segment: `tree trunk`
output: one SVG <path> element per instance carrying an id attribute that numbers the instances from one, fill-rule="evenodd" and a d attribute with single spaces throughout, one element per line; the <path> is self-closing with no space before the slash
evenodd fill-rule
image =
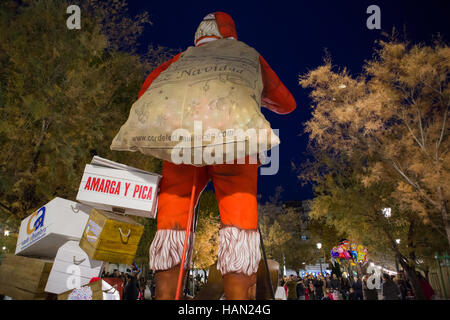
<path id="1" fill-rule="evenodd" d="M 429 281 L 430 283 L 429 276 L 429 270 L 427 267 L 426 270 L 424 270 L 425 277 L 428 283 Z"/>
<path id="2" fill-rule="evenodd" d="M 52 122 L 46 119 L 42 119 L 42 126 L 40 135 L 37 143 L 35 147 L 34 155 L 32 161 L 28 170 L 28 172 L 33 173 L 37 167 L 38 158 L 39 158 L 42 146 L 46 135 L 51 123 Z"/>
<path id="3" fill-rule="evenodd" d="M 447 238 L 449 246 L 450 246 L 450 219 L 449 219 L 447 210 L 446 201 L 443 196 L 441 186 L 439 186 L 437 187 L 438 191 L 438 195 L 440 203 L 441 203 L 440 208 L 442 218 L 447 236 Z"/>
<path id="4" fill-rule="evenodd" d="M 383 223 L 383 229 L 391 244 L 392 248 L 396 255 L 396 257 L 401 265 L 405 273 L 406 278 L 410 281 L 412 287 L 415 295 L 415 300 L 425 300 L 425 297 L 418 279 L 416 273 L 414 266 L 410 266 L 407 261 L 407 258 L 400 252 L 396 242 L 394 240 L 391 233 L 385 224 Z M 410 230 L 411 233 L 413 225 L 410 225 Z M 411 253 L 414 255 L 414 252 Z"/>
<path id="5" fill-rule="evenodd" d="M 408 279 L 413 289 L 415 295 L 415 299 L 418 300 L 425 300 L 425 297 L 420 284 L 418 277 L 417 277 L 415 268 L 410 266 L 404 259 L 404 257 L 398 256 L 398 259 L 405 273 L 406 278 Z"/>

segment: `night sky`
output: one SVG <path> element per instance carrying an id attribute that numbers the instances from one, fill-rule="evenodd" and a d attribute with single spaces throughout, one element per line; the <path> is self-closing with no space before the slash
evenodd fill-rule
<path id="1" fill-rule="evenodd" d="M 278 174 L 273 176 L 259 176 L 258 191 L 264 202 L 280 184 L 284 190 L 282 197 L 284 201 L 309 199 L 313 197 L 311 185 L 302 188 L 291 166 L 291 162 L 298 164 L 305 160 L 307 136 L 303 134 L 303 123 L 309 119 L 311 111 L 308 93 L 298 85 L 298 76 L 319 66 L 323 60 L 325 47 L 330 53 L 334 64 L 341 67 L 347 67 L 353 75 L 360 72 L 365 60 L 371 58 L 375 40 L 382 38 L 381 31 L 390 33 L 393 27 L 403 33 L 405 29 L 408 38 L 415 42 L 430 42 L 432 36 L 439 32 L 449 41 L 449 25 L 450 1 L 289 1 L 154 1 L 128 0 L 131 14 L 147 10 L 154 25 L 147 28 L 140 41 L 144 49 L 151 43 L 184 50 L 193 44 L 195 31 L 204 16 L 211 12 L 222 11 L 231 15 L 235 22 L 239 39 L 256 49 L 268 62 L 297 100 L 297 109 L 289 115 L 278 115 L 264 108 L 263 113 L 274 129 L 280 129 L 280 168 Z M 367 6 L 377 4 L 381 10 L 381 30 L 369 30 L 366 26 L 366 20 L 370 15 L 366 13 Z"/>

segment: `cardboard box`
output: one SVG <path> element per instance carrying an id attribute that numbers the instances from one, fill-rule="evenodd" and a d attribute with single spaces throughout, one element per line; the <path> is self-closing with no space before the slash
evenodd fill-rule
<path id="1" fill-rule="evenodd" d="M 80 246 L 88 255 L 91 259 L 124 264 L 132 264 L 138 247 L 139 242 L 145 227 L 129 217 L 101 210 L 93 209 L 92 210 L 84 232 L 80 241 Z"/>
<path id="2" fill-rule="evenodd" d="M 89 206 L 57 197 L 33 213 L 22 221 L 19 232 L 15 254 L 32 257 L 54 259 L 58 250 L 64 243 L 70 240 L 79 241 L 82 235 L 83 231 L 88 219 L 91 208 Z"/>
<path id="3" fill-rule="evenodd" d="M 91 163 L 86 165 L 82 179 L 76 199 L 81 202 L 88 205 L 101 210 L 116 212 L 150 218 L 155 218 L 157 207 L 157 199 L 160 179 L 160 175 L 151 173 L 95 156 Z"/>
<path id="4" fill-rule="evenodd" d="M 0 294 L 6 295 L 16 300 L 45 300 L 49 295 L 44 291 L 50 271 L 53 265 L 51 261 L 32 258 L 13 255 L 11 254 L 4 254 L 2 257 L 0 267 Z"/>
<path id="5" fill-rule="evenodd" d="M 88 284 L 93 277 L 99 277 L 102 271 L 103 263 L 102 261 L 92 260 L 79 246 L 78 241 L 68 241 L 67 243 L 60 247 L 55 258 L 45 289 L 46 292 L 57 294 L 61 294 L 78 286 L 82 286 Z"/>

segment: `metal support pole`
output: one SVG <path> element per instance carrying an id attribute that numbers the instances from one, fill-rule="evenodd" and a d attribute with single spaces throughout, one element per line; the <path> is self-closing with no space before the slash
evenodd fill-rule
<path id="1" fill-rule="evenodd" d="M 440 262 L 440 258 L 437 252 L 436 251 L 435 257 L 438 267 L 438 268 L 440 275 L 442 287 L 443 292 L 444 296 L 444 297 L 447 301 L 447 297 L 445 283 L 443 276 L 443 275 Z"/>

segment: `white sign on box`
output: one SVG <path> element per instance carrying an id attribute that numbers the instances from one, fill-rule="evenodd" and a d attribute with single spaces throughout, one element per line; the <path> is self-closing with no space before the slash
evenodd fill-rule
<path id="1" fill-rule="evenodd" d="M 50 293 L 59 294 L 87 284 L 94 277 L 99 277 L 102 271 L 103 263 L 102 261 L 92 260 L 79 246 L 79 241 L 69 241 L 59 248 L 52 267 L 45 289 L 45 291 Z"/>
<path id="2" fill-rule="evenodd" d="M 76 199 L 81 202 L 98 209 L 109 211 L 118 211 L 127 214 L 151 218 L 155 218 L 157 207 L 157 200 L 159 185 L 161 179 L 160 175 L 148 172 L 95 156 L 90 164 L 86 165 L 82 179 Z"/>
<path id="3" fill-rule="evenodd" d="M 91 210 L 89 206 L 57 197 L 37 210 L 21 222 L 16 248 L 15 255 L 48 258 L 54 259 L 59 248 L 66 242 L 70 240 L 80 241 Z"/>

